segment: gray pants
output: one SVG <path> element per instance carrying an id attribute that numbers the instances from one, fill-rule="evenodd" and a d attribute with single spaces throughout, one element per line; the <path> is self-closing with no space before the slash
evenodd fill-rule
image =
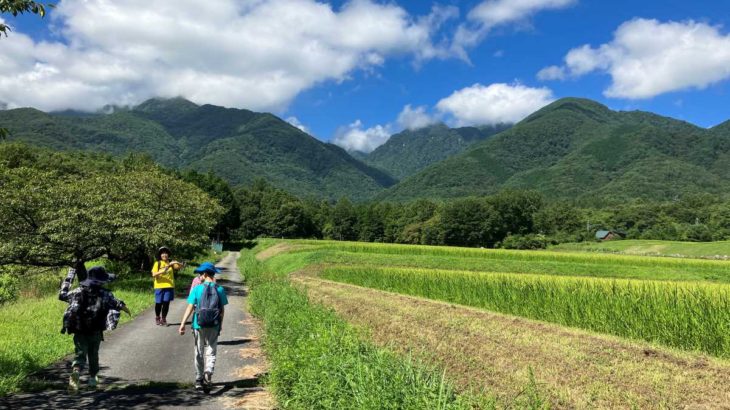
<path id="1" fill-rule="evenodd" d="M 194 329 L 193 333 L 195 345 L 195 358 L 196 380 L 198 381 L 203 380 L 203 376 L 204 372 L 208 372 L 213 373 L 215 365 L 217 348 L 217 342 L 219 331 L 217 327 L 207 328 Z"/>

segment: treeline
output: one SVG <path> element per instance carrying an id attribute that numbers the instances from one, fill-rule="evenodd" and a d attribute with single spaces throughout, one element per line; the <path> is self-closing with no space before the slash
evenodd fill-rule
<path id="1" fill-rule="evenodd" d="M 616 204 L 600 208 L 585 208 L 570 202 L 548 202 L 538 193 L 530 191 L 507 190 L 491 196 L 460 199 L 443 202 L 419 200 L 408 203 L 370 203 L 354 204 L 346 198 L 333 202 L 299 198 L 259 180 L 253 186 L 236 191 L 235 198 L 240 209 L 241 226 L 231 231 L 231 238 L 250 239 L 262 236 L 289 238 L 308 238 L 416 244 L 493 247 L 524 249 L 545 248 L 548 244 L 593 240 L 597 230 L 612 230 L 630 239 L 652 239 L 694 241 L 730 240 L 730 203 L 710 195 L 695 195 L 668 202 L 653 202 L 641 201 Z"/>
<path id="2" fill-rule="evenodd" d="M 346 198 L 333 201 L 297 197 L 260 180 L 248 187 L 235 189 L 217 175 L 189 170 L 175 171 L 158 166 L 149 156 L 132 154 L 120 159 L 104 154 L 81 152 L 57 152 L 16 143 L 0 143 L 0 265 L 65 266 L 75 259 L 89 260 L 103 256 L 136 269 L 146 269 L 156 248 L 163 244 L 176 250 L 177 255 L 191 254 L 207 247 L 211 240 L 240 241 L 259 237 L 308 238 L 396 243 L 530 249 L 543 248 L 552 243 L 593 240 L 598 229 L 617 231 L 627 238 L 691 241 L 730 240 L 730 202 L 711 195 L 694 195 L 667 202 L 636 201 L 590 208 L 570 202 L 550 202 L 534 191 L 507 190 L 494 195 L 439 202 L 421 199 L 406 203 L 354 203 Z"/>

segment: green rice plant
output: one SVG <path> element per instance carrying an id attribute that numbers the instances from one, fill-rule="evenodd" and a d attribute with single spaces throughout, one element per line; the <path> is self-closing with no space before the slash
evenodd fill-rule
<path id="1" fill-rule="evenodd" d="M 287 269 L 300 264 L 290 259 L 288 263 L 275 265 L 275 270 L 256 261 L 251 252 L 245 252 L 239 264 L 252 288 L 249 301 L 252 313 L 262 319 L 265 333 L 264 345 L 271 367 L 266 383 L 273 389 L 282 408 L 293 409 L 468 409 L 490 402 L 463 395 L 457 395 L 441 373 L 372 345 L 365 341 L 360 333 L 341 319 L 333 312 L 319 305 L 310 304 L 305 294 L 291 285 L 286 278 Z"/>
<path id="2" fill-rule="evenodd" d="M 699 261 L 704 263 L 658 264 L 654 266 L 643 264 L 633 264 L 609 259 L 595 260 L 586 259 L 580 262 L 573 260 L 525 260 L 500 258 L 496 255 L 488 254 L 481 258 L 467 258 L 451 256 L 411 255 L 397 255 L 349 252 L 332 250 L 318 250 L 300 253 L 312 255 L 310 259 L 315 263 L 343 265 L 360 265 L 429 268 L 434 269 L 482 271 L 513 273 L 547 274 L 565 276 L 579 276 L 680 281 L 703 281 L 721 283 L 730 283 L 730 264 L 711 261 Z"/>
<path id="3" fill-rule="evenodd" d="M 378 268 L 370 266 L 336 266 L 325 268 L 321 274 L 322 278 L 373 288 L 445 301 L 624 337 L 649 341 L 680 349 L 705 352 L 720 357 L 730 357 L 730 286 L 711 284 L 548 276 L 401 268 Z"/>

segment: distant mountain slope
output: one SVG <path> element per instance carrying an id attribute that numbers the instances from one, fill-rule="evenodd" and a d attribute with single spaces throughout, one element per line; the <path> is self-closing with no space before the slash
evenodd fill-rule
<path id="1" fill-rule="evenodd" d="M 608 199 L 619 200 L 634 198 L 671 199 L 691 192 L 730 193 L 729 166 L 730 145 L 724 125 L 708 131 L 685 122 L 644 112 L 615 112 L 596 102 L 584 99 L 566 98 L 555 102 L 534 113 L 510 129 L 474 145 L 472 149 L 435 164 L 381 193 L 378 198 L 392 200 L 406 200 L 419 197 L 446 198 L 493 193 L 505 188 L 534 189 L 551 198 L 581 198 L 587 201 Z"/>
<path id="2" fill-rule="evenodd" d="M 262 178 L 297 195 L 336 198 L 344 195 L 356 200 L 366 199 L 394 183 L 393 179 L 381 171 L 357 161 L 340 148 L 320 141 L 271 114 L 207 105 L 199 106 L 182 98 L 149 100 L 131 109 L 117 109 L 114 113 L 92 115 L 69 112 L 53 115 L 32 109 L 19 109 L 0 112 L 0 125 L 10 130 L 12 139 L 62 150 L 75 149 L 101 151 L 119 155 L 129 152 L 146 152 L 163 165 L 177 167 L 190 167 L 203 171 L 211 170 L 236 185 L 248 184 L 258 178 Z"/>
<path id="3" fill-rule="evenodd" d="M 414 174 L 432 164 L 463 151 L 473 144 L 509 128 L 511 125 L 503 125 L 476 127 L 450 128 L 443 124 L 438 124 L 415 130 L 406 130 L 390 137 L 388 141 L 363 158 L 366 163 L 373 166 L 384 170 L 395 177 L 401 179 Z"/>
<path id="4" fill-rule="evenodd" d="M 178 165 L 177 154 L 177 141 L 159 124 L 139 117 L 130 112 L 124 111 L 108 115 L 88 114 L 74 115 L 71 111 L 55 115 L 48 114 L 32 108 L 22 108 L 0 112 L 0 126 L 8 128 L 11 134 L 10 140 L 18 140 L 58 150 L 88 150 L 106 152 L 115 155 L 121 155 L 130 152 L 146 152 L 152 154 L 159 163 L 168 166 Z"/>

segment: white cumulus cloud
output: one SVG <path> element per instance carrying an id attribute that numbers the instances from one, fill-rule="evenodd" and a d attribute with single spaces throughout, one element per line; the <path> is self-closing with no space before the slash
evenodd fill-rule
<path id="1" fill-rule="evenodd" d="M 613 40 L 596 48 L 586 45 L 573 49 L 566 55 L 564 67 L 543 69 L 537 76 L 543 79 L 560 79 L 560 76 L 549 76 L 559 70 L 568 75 L 576 77 L 595 71 L 606 72 L 612 77 L 612 84 L 604 92 L 605 96 L 634 99 L 650 98 L 668 92 L 691 88 L 701 89 L 730 77 L 730 35 L 721 33 L 718 27 L 693 21 L 679 22 L 663 22 L 647 19 L 635 19 L 624 23 L 615 31 Z"/>
<path id="2" fill-rule="evenodd" d="M 526 116 L 552 102 L 554 98 L 551 90 L 547 88 L 533 88 L 518 84 L 495 83 L 487 86 L 478 84 L 456 91 L 449 96 L 439 101 L 436 106 L 438 110 L 453 117 L 456 126 L 461 126 L 506 123 L 514 123 L 520 121 Z"/>
<path id="3" fill-rule="evenodd" d="M 397 121 L 398 125 L 402 128 L 414 130 L 426 127 L 435 123 L 438 121 L 435 117 L 427 113 L 427 107 L 423 106 L 412 108 L 410 104 L 406 105 L 398 116 Z"/>
<path id="4" fill-rule="evenodd" d="M 484 38 L 493 28 L 503 25 L 515 23 L 523 23 L 540 11 L 554 9 L 562 9 L 576 4 L 578 0 L 485 0 L 470 10 L 467 16 L 469 23 L 460 25 L 453 39 L 452 50 L 462 58 L 466 58 L 466 48 L 471 47 L 481 42 Z"/>
<path id="5" fill-rule="evenodd" d="M 326 81 L 346 81 L 353 71 L 381 66 L 389 57 L 406 56 L 417 61 L 446 56 L 445 48 L 433 44 L 432 37 L 444 21 L 455 17 L 455 8 L 434 7 L 430 16 L 413 17 L 395 3 L 382 3 L 371 0 L 350 0 L 339 8 L 316 0 L 218 0 L 213 2 L 153 0 L 92 0 L 78 1 L 64 0 L 49 14 L 62 41 L 37 41 L 15 30 L 0 48 L 0 66 L 4 67 L 0 81 L 0 99 L 12 107 L 33 106 L 48 110 L 71 108 L 93 110 L 105 104 L 131 105 L 153 96 L 169 97 L 183 96 L 195 102 L 280 112 L 302 91 Z"/>
<path id="6" fill-rule="evenodd" d="M 357 120 L 345 127 L 340 127 L 336 132 L 331 142 L 349 151 L 360 151 L 366 153 L 372 152 L 376 148 L 386 142 L 390 137 L 392 133 L 389 125 L 377 125 L 370 128 L 364 129 L 361 121 Z"/>

